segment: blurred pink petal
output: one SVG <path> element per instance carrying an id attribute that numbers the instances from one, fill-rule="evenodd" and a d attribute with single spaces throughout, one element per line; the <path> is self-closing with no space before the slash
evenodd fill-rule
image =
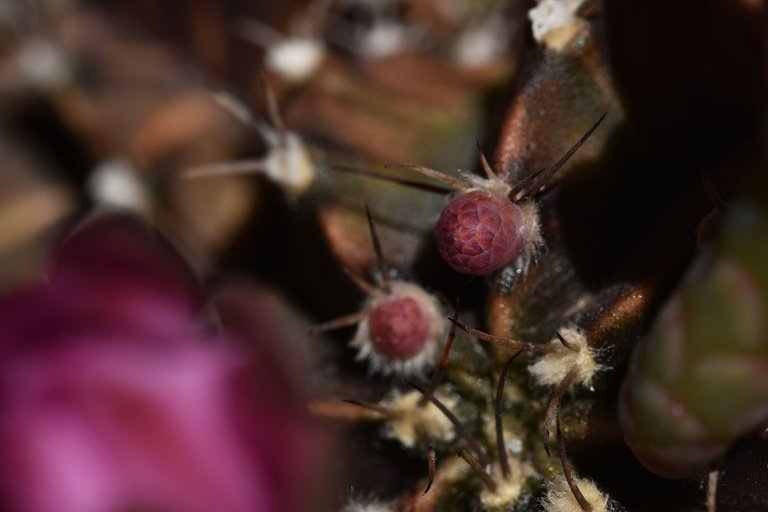
<path id="1" fill-rule="evenodd" d="M 306 422 L 298 395 L 272 342 L 256 329 L 240 335 L 252 338 L 237 346 L 225 338 L 208 335 L 194 315 L 203 307 L 202 293 L 181 259 L 156 235 L 136 221 L 118 216 L 92 221 L 66 241 L 47 284 L 38 285 L 0 299 L 0 459 L 0 485 L 13 510 L 24 512 L 102 512 L 134 510 L 201 512 L 295 511 L 298 506 L 298 487 L 315 454 L 313 429 Z"/>

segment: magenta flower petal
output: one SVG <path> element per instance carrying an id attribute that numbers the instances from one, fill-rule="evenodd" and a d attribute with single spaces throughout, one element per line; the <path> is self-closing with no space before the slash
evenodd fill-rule
<path id="1" fill-rule="evenodd" d="M 271 342 L 267 323 L 237 336 L 244 342 L 209 334 L 196 314 L 204 303 L 193 275 L 165 242 L 143 225 L 122 215 L 93 220 L 69 238 L 60 251 L 49 281 L 0 297 L 0 494 L 10 510 L 25 512 L 121 512 L 129 510 L 204 512 L 219 510 L 234 512 L 298 511 L 298 475 L 309 475 L 317 439 L 308 425 L 288 368 Z"/>
<path id="2" fill-rule="evenodd" d="M 61 510 L 83 511 L 118 510 L 123 506 L 153 505 L 170 510 L 207 511 L 220 507 L 235 511 L 249 511 L 254 505 L 271 510 L 265 476 L 258 474 L 259 467 L 248 459 L 233 416 L 232 403 L 235 363 L 223 351 L 204 345 L 176 345 L 163 352 L 129 339 L 106 345 L 97 340 L 80 340 L 76 346 L 63 346 L 41 357 L 37 354 L 18 358 L 3 378 L 3 390 L 13 385 L 15 390 L 6 393 L 0 427 L 0 448 L 16 464 L 5 466 L 4 481 L 12 480 L 20 510 L 36 511 Z"/>
<path id="3" fill-rule="evenodd" d="M 91 218 L 67 238 L 55 255 L 51 276 L 57 287 L 75 286 L 80 291 L 88 290 L 94 293 L 104 293 L 103 298 L 118 302 L 120 306 L 130 307 L 131 300 L 136 293 L 142 298 L 133 305 L 137 306 L 151 298 L 186 308 L 190 313 L 197 313 L 205 302 L 205 296 L 199 282 L 186 263 L 166 240 L 139 220 L 128 215 L 110 214 Z"/>
<path id="4" fill-rule="evenodd" d="M 69 333 L 81 333 L 86 325 L 89 332 L 104 332 L 103 340 L 109 340 L 109 333 L 117 330 L 133 332 L 138 338 L 149 341 L 163 331 L 174 332 L 179 326 L 188 324 L 204 306 L 205 301 L 201 286 L 186 264 L 160 236 L 138 220 L 126 215 L 113 214 L 94 218 L 87 222 L 65 241 L 55 255 L 48 277 L 48 286 L 37 284 L 0 298 L 0 357 L 17 343 L 30 345 L 57 343 Z"/>

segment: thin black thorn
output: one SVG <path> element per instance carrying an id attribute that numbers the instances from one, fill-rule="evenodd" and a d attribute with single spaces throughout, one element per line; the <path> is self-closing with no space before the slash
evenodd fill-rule
<path id="1" fill-rule="evenodd" d="M 288 133 L 287 132 L 281 113 L 279 109 L 279 105 L 274 91 L 270 85 L 266 77 L 263 73 L 260 73 L 260 81 L 264 90 L 268 117 L 272 125 L 282 134 Z"/>
<path id="2" fill-rule="evenodd" d="M 707 512 L 716 512 L 717 506 L 717 491 L 719 476 L 719 470 L 720 460 L 715 460 L 710 465 L 710 469 L 708 473 L 707 484 L 707 493 L 706 500 Z"/>
<path id="3" fill-rule="evenodd" d="M 488 179 L 492 179 L 497 177 L 497 173 L 490 164 L 481 148 L 479 141 L 477 143 L 477 149 L 483 170 L 485 174 Z"/>
<path id="4" fill-rule="evenodd" d="M 436 452 L 434 447 L 430 445 L 427 451 L 428 478 L 427 485 L 423 493 L 425 495 L 429 492 L 434 482 L 436 471 Z"/>
<path id="5" fill-rule="evenodd" d="M 446 174 L 427 167 L 414 164 L 395 162 L 384 166 L 388 168 L 392 167 L 408 169 L 436 180 L 444 184 L 452 187 L 458 190 L 467 190 L 473 187 L 470 182 Z"/>
<path id="6" fill-rule="evenodd" d="M 496 336 L 477 330 L 466 325 L 454 318 L 449 318 L 447 319 L 475 338 L 491 343 L 499 347 L 511 350 L 533 350 L 534 346 L 531 344 L 497 336 Z"/>
<path id="7" fill-rule="evenodd" d="M 475 472 L 490 491 L 495 492 L 497 487 L 492 478 L 484 468 L 482 464 L 465 449 L 461 449 L 458 454 Z"/>
<path id="8" fill-rule="evenodd" d="M 382 289 L 388 293 L 392 291 L 391 290 L 389 279 L 389 270 L 381 248 L 380 242 L 370 210 L 367 204 L 365 204 L 365 210 L 375 253 L 377 262 L 378 271 L 380 275 L 380 282 Z"/>
<path id="9" fill-rule="evenodd" d="M 558 385 L 553 392 L 550 398 L 546 408 L 544 421 L 542 425 L 542 436 L 546 453 L 549 455 L 549 442 L 551 430 L 551 426 L 557 417 L 559 411 L 559 407 L 562 399 L 573 383 L 577 374 L 577 368 L 573 368 Z"/>
<path id="10" fill-rule="evenodd" d="M 428 493 L 432 486 L 436 475 L 436 450 L 432 440 L 422 429 L 417 428 L 416 433 L 420 444 L 425 447 L 427 460 L 428 479 L 426 487 L 423 493 L 425 495 Z"/>
<path id="11" fill-rule="evenodd" d="M 433 395 L 428 398 L 446 417 L 452 423 L 458 434 L 473 451 L 477 454 L 478 458 L 483 464 L 487 464 L 487 457 L 478 441 L 471 436 L 466 428 L 463 424 L 439 399 Z M 405 381 L 421 393 L 425 395 L 425 389 L 418 384 L 408 379 Z"/>
<path id="12" fill-rule="evenodd" d="M 581 509 L 585 512 L 590 512 L 594 509 L 592 506 L 580 490 L 573 476 L 573 471 L 569 461 L 568 460 L 566 452 L 565 442 L 561 432 L 559 414 L 556 418 L 556 422 L 557 438 L 559 450 L 559 455 L 564 475 L 567 483 L 570 489 Z"/>
<path id="13" fill-rule="evenodd" d="M 369 295 L 375 293 L 376 287 L 365 280 L 361 277 L 356 274 L 350 269 L 344 265 L 341 265 L 341 269 L 360 290 L 365 293 Z"/>
<path id="14" fill-rule="evenodd" d="M 555 331 L 556 336 L 564 347 L 574 352 L 579 352 L 580 348 L 574 344 L 568 341 L 557 331 Z"/>
<path id="15" fill-rule="evenodd" d="M 496 427 L 497 447 L 501 467 L 504 478 L 508 478 L 510 473 L 510 467 L 506 451 L 506 447 L 504 438 L 502 416 L 502 404 L 504 387 L 507 379 L 508 373 L 514 361 L 524 350 L 520 350 L 508 359 L 500 375 L 494 405 Z"/>
<path id="16" fill-rule="evenodd" d="M 319 324 L 308 329 L 307 335 L 315 335 L 354 325 L 358 323 L 364 319 L 366 315 L 363 313 L 354 313 Z"/>
<path id="17" fill-rule="evenodd" d="M 380 405 L 364 403 L 353 399 L 343 399 L 342 402 L 350 404 L 375 412 L 384 416 L 388 418 L 399 418 L 400 414 L 386 407 Z"/>
<path id="18" fill-rule="evenodd" d="M 478 339 L 509 350 L 521 350 L 539 353 L 545 353 L 554 351 L 556 349 L 550 344 L 534 344 L 510 339 L 486 333 L 470 327 L 466 325 L 454 318 L 449 317 L 448 320 L 472 336 Z"/>
<path id="19" fill-rule="evenodd" d="M 546 171 L 546 168 L 543 168 L 530 174 L 524 178 L 514 187 L 513 187 L 508 196 L 513 202 L 517 202 L 523 197 L 530 184 L 534 182 L 540 175 Z"/>
<path id="20" fill-rule="evenodd" d="M 560 169 L 581 147 L 589 138 L 601 123 L 607 115 L 607 112 L 602 114 L 598 120 L 587 131 L 555 164 L 534 183 L 526 193 L 526 196 L 532 196 L 538 193 L 544 186 L 548 185 Z"/>
<path id="21" fill-rule="evenodd" d="M 262 173 L 267 170 L 267 165 L 263 159 L 245 159 L 241 160 L 224 161 L 208 164 L 204 164 L 191 167 L 184 169 L 180 174 L 185 178 L 195 178 L 216 176 L 229 175 L 256 174 Z"/>
<path id="22" fill-rule="evenodd" d="M 219 91 L 214 93 L 214 100 L 224 109 L 246 126 L 256 131 L 261 137 L 270 149 L 284 144 L 286 132 L 276 127 L 265 120 L 260 116 L 255 115 L 253 111 L 241 100 L 232 94 L 225 91 Z"/>
<path id="23" fill-rule="evenodd" d="M 215 103 L 245 126 L 247 126 L 263 135 L 268 130 L 264 122 L 257 119 L 253 113 L 245 103 L 231 93 L 223 89 L 216 89 L 208 92 Z"/>
<path id="24" fill-rule="evenodd" d="M 451 350 L 454 342 L 456 331 L 456 323 L 452 323 L 448 335 L 444 348 L 426 392 L 419 402 L 419 406 L 421 407 L 426 404 L 426 403 L 435 391 L 439 384 L 446 370 Z M 459 305 L 459 298 L 457 297 L 454 304 L 454 317 L 458 317 Z"/>
<path id="25" fill-rule="evenodd" d="M 353 174 L 395 183 L 433 193 L 444 194 L 450 194 L 452 190 L 441 186 L 398 177 L 372 170 L 362 169 L 350 166 L 334 165 L 331 169 L 349 174 Z"/>

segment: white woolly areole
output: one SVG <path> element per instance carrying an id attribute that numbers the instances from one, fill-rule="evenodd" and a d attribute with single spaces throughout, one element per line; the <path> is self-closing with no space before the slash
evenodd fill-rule
<path id="1" fill-rule="evenodd" d="M 524 242 L 524 247 L 522 253 L 518 259 L 517 266 L 525 272 L 530 264 L 536 260 L 540 253 L 544 243 L 541 233 L 540 218 L 537 205 L 531 200 L 516 203 L 522 214 L 522 224 L 521 229 Z"/>
<path id="2" fill-rule="evenodd" d="M 343 508 L 341 512 L 394 512 L 394 510 L 391 506 L 381 502 L 374 501 L 366 503 L 359 501 L 354 501 L 349 503 Z"/>
<path id="3" fill-rule="evenodd" d="M 501 16 L 492 16 L 485 20 L 470 24 L 459 36 L 454 46 L 453 53 L 455 60 L 461 65 L 467 67 L 475 67 L 490 63 L 499 58 L 503 57 L 509 46 L 509 33 L 510 27 Z"/>
<path id="4" fill-rule="evenodd" d="M 149 213 L 150 203 L 149 195 L 137 171 L 126 159 L 118 158 L 104 161 L 97 166 L 90 174 L 87 185 L 91 198 L 97 203 L 111 207 L 122 208 L 145 214 Z"/>
<path id="5" fill-rule="evenodd" d="M 584 21 L 577 17 L 576 13 L 584 0 L 543 0 L 528 12 L 528 16 L 531 23 L 535 40 L 553 50 L 560 51 L 584 28 Z"/>
<path id="6" fill-rule="evenodd" d="M 510 472 L 509 477 L 503 478 L 501 469 L 499 465 L 495 464 L 493 468 L 494 480 L 497 489 L 493 492 L 484 485 L 480 495 L 480 500 L 484 510 L 495 511 L 507 511 L 520 498 L 525 481 L 536 472 L 529 462 L 522 462 L 517 458 L 509 458 Z"/>
<path id="7" fill-rule="evenodd" d="M 325 55 L 325 49 L 322 41 L 309 38 L 288 38 L 267 47 L 265 57 L 265 67 L 289 82 L 302 82 L 311 77 L 319 67 Z"/>
<path id="8" fill-rule="evenodd" d="M 419 432 L 423 433 L 431 439 L 442 441 L 448 441 L 454 437 L 454 429 L 447 417 L 430 401 L 421 406 L 419 404 L 423 395 L 415 390 L 404 394 L 396 393 L 390 398 L 385 401 L 387 407 L 399 416 L 389 421 L 387 435 L 399 441 L 405 448 L 413 448 L 419 441 Z M 456 404 L 456 398 L 440 394 L 434 394 L 438 399 L 450 409 Z"/>
<path id="9" fill-rule="evenodd" d="M 399 23 L 390 21 L 379 21 L 374 23 L 371 27 L 364 32 L 358 41 L 358 47 L 354 49 L 364 57 L 372 59 L 382 59 L 403 52 L 407 47 L 408 31 L 406 27 Z"/>
<path id="10" fill-rule="evenodd" d="M 471 188 L 467 189 L 464 193 L 476 190 L 482 190 L 504 196 L 508 196 L 512 189 L 512 186 L 501 176 L 490 178 L 483 177 L 467 171 L 459 170 L 459 174 L 461 178 L 467 181 L 471 184 Z"/>
<path id="11" fill-rule="evenodd" d="M 546 386 L 556 386 L 565 379 L 572 369 L 576 369 L 575 383 L 589 385 L 595 374 L 600 368 L 595 359 L 593 350 L 589 347 L 587 339 L 583 332 L 575 327 L 568 327 L 558 330 L 565 340 L 579 351 L 575 351 L 561 345 L 560 349 L 543 355 L 527 369 L 539 385 Z M 557 338 L 550 343 L 561 344 Z"/>
<path id="12" fill-rule="evenodd" d="M 290 131 L 280 135 L 279 142 L 272 147 L 264 160 L 264 172 L 269 178 L 287 189 L 290 193 L 298 195 L 307 190 L 313 184 L 316 174 L 315 167 L 308 150 L 299 136 Z"/>
<path id="13" fill-rule="evenodd" d="M 546 496 L 542 500 L 542 505 L 545 512 L 582 512 L 582 510 L 572 493 L 564 477 L 558 477 L 549 482 Z M 585 479 L 575 478 L 575 482 L 587 501 L 592 505 L 592 512 L 608 512 L 608 496 L 602 493 L 591 480 Z"/>
<path id="14" fill-rule="evenodd" d="M 54 89 L 65 85 L 71 80 L 73 73 L 71 64 L 67 56 L 55 42 L 42 37 L 36 37 L 29 40 L 20 47 L 16 56 L 16 63 L 19 74 L 26 82 L 31 87 L 44 90 Z"/>
<path id="15" fill-rule="evenodd" d="M 382 292 L 371 296 L 366 302 L 364 310 L 368 315 L 359 323 L 355 336 L 349 344 L 358 349 L 357 360 L 367 360 L 372 371 L 384 374 L 394 374 L 409 376 L 421 373 L 428 367 L 433 365 L 436 359 L 438 351 L 447 332 L 447 321 L 438 301 L 435 297 L 414 284 L 400 281 L 392 281 L 390 285 L 391 293 Z M 412 298 L 421 308 L 428 320 L 428 332 L 427 339 L 421 351 L 408 359 L 396 359 L 380 353 L 376 350 L 370 335 L 368 314 L 375 308 L 381 304 L 397 298 L 403 299 L 408 297 Z"/>

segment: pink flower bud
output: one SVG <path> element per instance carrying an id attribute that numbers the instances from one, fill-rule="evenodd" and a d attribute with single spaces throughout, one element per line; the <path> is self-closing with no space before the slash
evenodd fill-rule
<path id="1" fill-rule="evenodd" d="M 370 313 L 369 322 L 370 335 L 376 351 L 384 355 L 398 359 L 408 359 L 421 351 L 428 339 L 430 327 L 428 317 L 413 297 L 394 297 L 394 298 L 375 307 Z"/>
<path id="2" fill-rule="evenodd" d="M 139 222 L 125 217 L 105 217 L 76 232 L 64 246 L 48 282 L 0 298 L 0 465 L 0 507 L 22 512 L 116 512 L 128 510 L 221 511 L 238 512 L 301 510 L 300 497 L 311 477 L 306 471 L 316 463 L 318 437 L 304 416 L 289 375 L 283 373 L 273 340 L 245 338 L 257 347 L 246 349 L 247 343 L 235 344 L 234 332 L 226 336 L 210 333 L 197 316 L 203 305 L 195 279 L 170 247 Z M 225 326 L 231 316 L 221 311 Z"/>
<path id="3" fill-rule="evenodd" d="M 523 216 L 519 207 L 503 195 L 485 190 L 476 190 L 461 195 L 452 201 L 444 208 L 435 228 L 435 235 L 439 252 L 450 267 L 459 272 L 475 275 L 485 275 L 500 270 L 521 255 L 525 246 L 523 232 Z"/>
<path id="4" fill-rule="evenodd" d="M 387 374 L 413 375 L 423 372 L 425 368 L 433 364 L 446 332 L 446 321 L 438 300 L 417 285 L 401 281 L 391 281 L 389 292 L 378 292 L 369 297 L 365 308 L 366 316 L 358 325 L 357 331 L 351 345 L 358 349 L 358 358 L 368 360 L 373 371 L 377 371 Z"/>

